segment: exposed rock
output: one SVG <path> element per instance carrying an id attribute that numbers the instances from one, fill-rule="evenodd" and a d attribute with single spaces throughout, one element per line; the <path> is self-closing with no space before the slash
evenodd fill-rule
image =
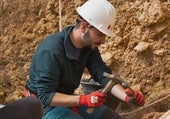
<path id="1" fill-rule="evenodd" d="M 139 42 L 135 48 L 134 49 L 137 53 L 141 53 L 147 50 L 149 46 L 149 43 L 145 42 Z"/>
<path id="2" fill-rule="evenodd" d="M 113 71 L 117 75 L 121 76 L 126 81 L 130 83 L 130 85 L 136 89 L 140 89 L 144 93 L 146 101 L 146 105 L 164 97 L 170 94 L 170 17 L 170 4 L 169 0 L 110 0 L 115 7 L 117 12 L 117 19 L 115 29 L 116 36 L 112 38 L 107 38 L 105 44 L 100 47 L 101 54 L 103 59 L 106 63 Z M 0 103 L 5 104 L 22 97 L 22 91 L 25 83 L 28 78 L 29 66 L 30 65 L 32 56 L 37 46 L 42 39 L 50 34 L 59 31 L 59 20 L 62 20 L 62 27 L 74 24 L 76 15 L 76 7 L 83 3 L 83 0 L 76 1 L 62 0 L 62 4 L 61 19 L 59 15 L 59 5 L 58 0 L 28 0 L 24 1 L 20 0 L 2 0 L 0 3 Z M 154 108 L 148 108 L 153 113 L 149 113 L 146 111 L 142 111 L 139 113 L 126 116 L 122 119 L 147 119 L 159 117 L 162 113 L 167 111 L 169 108 L 170 99 L 153 105 Z M 132 111 L 128 106 L 120 105 L 118 112 Z M 86 79 L 90 77 L 86 68 L 82 78 L 82 79 Z M 81 85 L 75 93 L 82 93 Z M 111 107 L 114 103 L 112 101 Z"/>

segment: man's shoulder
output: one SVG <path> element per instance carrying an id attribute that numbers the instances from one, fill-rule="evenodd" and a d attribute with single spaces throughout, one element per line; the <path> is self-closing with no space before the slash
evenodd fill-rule
<path id="1" fill-rule="evenodd" d="M 37 48 L 36 53 L 38 53 L 46 51 L 57 54 L 61 52 L 64 52 L 64 39 L 62 35 L 61 36 L 59 32 L 57 33 L 55 33 L 48 36 L 44 39 L 42 40 L 40 44 L 39 44 Z"/>
<path id="2" fill-rule="evenodd" d="M 64 28 L 61 32 L 57 32 L 47 36 L 44 40 L 46 40 L 44 42 L 58 43 L 63 43 L 66 38 L 67 40 L 67 36 L 68 37 L 71 30 L 72 28 L 73 30 L 73 26 L 68 26 Z"/>
<path id="3" fill-rule="evenodd" d="M 62 33 L 58 32 L 47 36 L 40 44 L 43 45 L 48 46 L 59 45 L 63 44 L 61 43 L 64 42 L 64 35 L 63 37 Z"/>

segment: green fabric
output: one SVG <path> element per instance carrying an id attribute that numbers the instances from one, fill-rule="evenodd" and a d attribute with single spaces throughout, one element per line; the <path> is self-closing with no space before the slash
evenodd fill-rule
<path id="1" fill-rule="evenodd" d="M 30 79 L 27 81 L 26 86 L 31 92 L 35 93 L 42 102 L 44 106 L 44 108 L 48 107 L 56 91 L 57 92 L 68 94 L 73 94 L 75 89 L 79 86 L 80 80 L 84 71 L 84 68 L 87 67 L 93 79 L 100 82 L 104 87 L 108 81 L 108 79 L 104 78 L 103 79 L 102 73 L 105 71 L 109 73 L 111 72 L 110 70 L 103 62 L 98 49 L 93 50 L 87 47 L 82 49 L 81 50 L 80 54 L 78 59 L 77 59 L 72 51 L 73 51 L 70 46 L 72 45 L 70 41 L 69 35 L 70 31 L 74 28 L 73 26 L 69 26 L 62 30 L 62 32 L 59 32 L 49 36 L 40 43 L 32 59 L 30 70 Z"/>

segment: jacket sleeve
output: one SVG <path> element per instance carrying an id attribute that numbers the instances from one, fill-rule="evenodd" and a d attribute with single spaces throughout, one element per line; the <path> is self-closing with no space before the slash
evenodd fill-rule
<path id="1" fill-rule="evenodd" d="M 101 57 L 100 53 L 98 49 L 96 49 L 92 51 L 88 60 L 87 67 L 89 71 L 89 72 L 94 80 L 99 82 L 103 87 L 108 83 L 109 79 L 108 79 L 103 76 L 103 72 L 111 73 L 111 69 L 107 66 L 106 66 Z"/>
<path id="2" fill-rule="evenodd" d="M 33 69 L 35 73 L 35 80 L 34 78 L 35 83 L 35 87 L 37 91 L 37 95 L 40 100 L 41 100 L 44 105 L 49 105 L 55 93 L 58 86 L 59 80 L 59 78 L 58 80 L 61 71 L 59 69 L 59 63 L 57 61 L 56 54 L 53 53 L 47 50 L 41 50 L 36 53 L 34 58 L 33 59 Z"/>

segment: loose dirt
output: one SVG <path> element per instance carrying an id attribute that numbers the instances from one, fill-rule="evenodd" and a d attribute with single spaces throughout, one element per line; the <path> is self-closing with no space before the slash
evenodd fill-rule
<path id="1" fill-rule="evenodd" d="M 144 93 L 146 100 L 146 106 L 152 104 L 148 108 L 131 114 L 123 115 L 125 113 L 141 109 L 125 104 L 122 101 L 115 110 L 121 114 L 123 119 L 157 119 L 167 111 L 170 109 L 170 98 L 166 98 L 165 100 L 159 101 L 158 100 L 170 95 L 170 4 L 169 0 L 109 0 L 115 7 L 117 11 L 117 19 L 115 29 L 116 36 L 112 38 L 108 38 L 105 44 L 100 47 L 101 54 L 103 59 L 112 70 L 114 74 L 119 76 L 130 84 L 131 88 L 140 90 Z M 31 62 L 31 58 L 37 46 L 42 39 L 50 34 L 58 31 L 62 28 L 68 25 L 74 25 L 74 20 L 76 16 L 76 7 L 82 4 L 86 0 L 61 0 L 61 15 L 60 17 L 59 1 L 55 0 L 1 0 L 0 3 L 0 104 L 6 104 L 23 97 L 22 92 L 25 83 L 28 78 L 29 68 Z M 86 78 L 90 76 L 86 70 L 82 78 Z M 76 91 L 76 93 L 81 93 L 81 85 Z M 108 107 L 111 107 L 115 102 L 111 102 Z"/>

